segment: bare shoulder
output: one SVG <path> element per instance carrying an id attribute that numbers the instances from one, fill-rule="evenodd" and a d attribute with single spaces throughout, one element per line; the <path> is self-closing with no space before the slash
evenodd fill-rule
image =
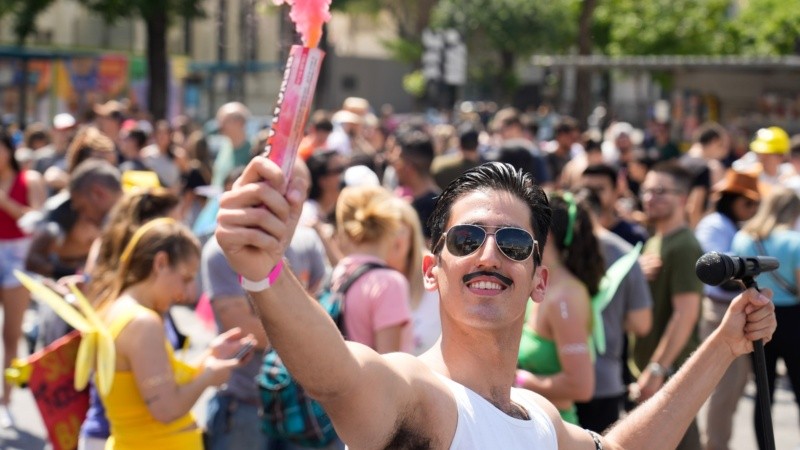
<path id="1" fill-rule="evenodd" d="M 522 397 L 538 406 L 545 414 L 549 419 L 552 424 L 557 437 L 559 449 L 574 450 L 587 450 L 593 448 L 594 443 L 590 434 L 585 430 L 575 425 L 564 422 L 555 406 L 542 396 L 532 391 L 524 389 L 518 389 L 521 393 Z"/>
<path id="2" fill-rule="evenodd" d="M 117 327 L 121 327 L 118 331 L 116 341 L 124 346 L 128 343 L 134 344 L 139 347 L 143 346 L 145 342 L 150 343 L 158 341 L 162 341 L 166 338 L 162 319 L 156 313 L 145 310 L 141 308 L 136 308 L 129 320 L 124 321 L 123 317 L 132 313 L 126 309 L 132 306 L 128 304 L 114 305 L 106 316 L 106 323 L 113 329 Z M 119 323 L 121 319 L 125 323 Z"/>
<path id="3" fill-rule="evenodd" d="M 557 431 L 560 426 L 564 425 L 558 410 L 551 402 L 541 395 L 529 389 L 516 389 L 516 392 L 519 392 L 521 397 L 529 402 L 534 404 L 542 410 L 551 421 L 556 428 Z"/>

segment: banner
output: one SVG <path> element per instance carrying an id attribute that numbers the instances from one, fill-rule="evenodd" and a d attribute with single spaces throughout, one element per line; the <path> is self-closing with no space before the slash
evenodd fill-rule
<path id="1" fill-rule="evenodd" d="M 26 359 L 30 369 L 30 376 L 28 386 L 33 395 L 42 417 L 54 450 L 73 450 L 77 448 L 80 428 L 89 406 L 89 390 L 76 391 L 74 387 L 75 362 L 81 337 L 78 331 L 74 331 Z"/>

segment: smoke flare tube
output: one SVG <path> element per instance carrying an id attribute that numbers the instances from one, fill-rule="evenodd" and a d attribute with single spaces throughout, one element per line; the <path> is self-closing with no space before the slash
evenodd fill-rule
<path id="1" fill-rule="evenodd" d="M 304 136 L 305 126 L 313 100 L 314 94 L 322 63 L 325 53 L 320 49 L 293 45 L 290 51 L 273 116 L 271 128 L 263 154 L 281 167 L 288 183 L 296 157 L 299 145 Z"/>

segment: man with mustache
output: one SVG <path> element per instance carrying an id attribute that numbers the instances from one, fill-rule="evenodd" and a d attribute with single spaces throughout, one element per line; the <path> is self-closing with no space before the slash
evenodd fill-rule
<path id="1" fill-rule="evenodd" d="M 666 386 L 603 437 L 561 421 L 557 410 L 538 394 L 513 388 L 518 348 L 527 298 L 541 301 L 547 285 L 548 269 L 540 264 L 540 256 L 551 220 L 547 199 L 529 175 L 502 163 L 489 163 L 466 172 L 444 190 L 431 217 L 433 253 L 423 258 L 425 288 L 439 291 L 443 335 L 437 345 L 419 357 L 399 353 L 380 355 L 364 346 L 344 341 L 327 314 L 308 296 L 280 259 L 298 219 L 306 185 L 293 180 L 283 195 L 284 177 L 279 167 L 261 156 L 253 160 L 230 192 L 223 195 L 216 236 L 232 267 L 243 276 L 243 284 L 258 308 L 265 329 L 292 375 L 328 412 L 340 437 L 353 449 L 492 449 L 674 449 L 692 418 L 734 357 L 752 351 L 752 339 L 769 340 L 776 326 L 770 298 L 750 289 L 736 299 L 719 328 Z"/>

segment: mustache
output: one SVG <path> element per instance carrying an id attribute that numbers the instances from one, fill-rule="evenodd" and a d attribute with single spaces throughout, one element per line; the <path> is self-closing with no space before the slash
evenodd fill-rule
<path id="1" fill-rule="evenodd" d="M 481 276 L 494 277 L 502 283 L 507 286 L 513 285 L 513 280 L 498 273 L 489 271 L 478 271 L 465 275 L 462 282 L 467 283 L 476 278 Z"/>

